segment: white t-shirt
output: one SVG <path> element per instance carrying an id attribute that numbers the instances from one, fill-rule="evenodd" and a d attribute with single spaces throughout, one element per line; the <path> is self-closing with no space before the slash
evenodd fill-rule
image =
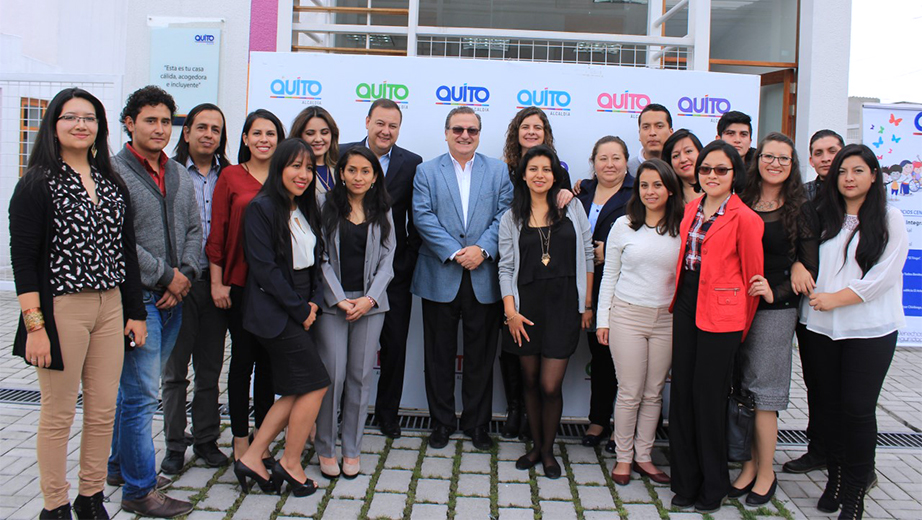
<path id="1" fill-rule="evenodd" d="M 314 265 L 314 248 L 316 244 L 316 237 L 312 231 L 307 219 L 297 207 L 290 215 L 289 227 L 291 232 L 291 241 L 293 257 L 293 266 L 294 270 L 306 269 Z"/>

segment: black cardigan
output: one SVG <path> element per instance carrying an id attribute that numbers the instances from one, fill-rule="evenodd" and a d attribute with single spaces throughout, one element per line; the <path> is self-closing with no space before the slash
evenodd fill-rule
<path id="1" fill-rule="evenodd" d="M 9 214 L 11 260 L 17 295 L 33 292 L 38 292 L 51 348 L 51 364 L 48 368 L 56 370 L 64 369 L 59 339 L 54 318 L 51 279 L 50 251 L 53 234 L 54 205 L 48 185 L 39 171 L 30 171 L 18 182 L 10 201 Z M 122 229 L 122 245 L 126 269 L 125 281 L 119 286 L 125 318 L 141 321 L 146 320 L 147 314 L 143 301 L 130 199 L 126 188 L 119 186 L 119 191 L 126 204 L 126 209 Z M 13 354 L 24 358 L 27 331 L 21 315 L 13 346 Z"/>

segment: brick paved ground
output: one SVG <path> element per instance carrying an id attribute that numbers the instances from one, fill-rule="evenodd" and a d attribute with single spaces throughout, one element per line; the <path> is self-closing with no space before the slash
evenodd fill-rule
<path id="1" fill-rule="evenodd" d="M 628 486 L 615 486 L 609 476 L 614 458 L 603 451 L 580 446 L 576 439 L 562 439 L 556 447 L 566 475 L 555 482 L 535 473 L 515 470 L 514 462 L 527 448 L 522 442 L 499 442 L 491 453 L 478 452 L 459 434 L 444 450 L 428 449 L 424 432 L 411 432 L 395 442 L 368 430 L 363 443 L 362 467 L 364 475 L 354 480 L 329 481 L 321 477 L 312 449 L 304 451 L 311 464 L 306 471 L 322 488 L 312 497 L 268 496 L 257 491 L 242 496 L 229 467 L 216 470 L 205 467 L 187 451 L 186 465 L 169 490 L 171 496 L 193 500 L 196 509 L 187 518 L 204 520 L 312 518 L 339 519 L 365 518 L 440 519 L 568 519 L 593 520 L 614 518 L 659 519 L 702 518 L 697 514 L 671 512 L 668 508 L 672 495 L 667 486 L 658 486 L 636 475 Z M 39 412 L 37 405 L 0 405 L 0 518 L 36 518 L 42 506 L 35 455 L 35 436 Z M 880 482 L 866 501 L 867 518 L 922 519 L 922 449 L 878 449 L 877 465 Z M 899 349 L 896 355 L 879 404 L 878 419 L 881 432 L 914 432 L 922 431 L 922 350 Z M 823 471 L 800 476 L 781 473 L 780 464 L 803 453 L 804 446 L 781 446 L 775 460 L 780 486 L 775 498 L 768 506 L 753 510 L 734 500 L 709 518 L 783 517 L 787 519 L 825 517 L 814 507 L 825 481 Z M 0 388 L 37 389 L 35 373 L 6 349 L 0 355 Z M 805 429 L 807 405 L 796 354 L 791 408 L 781 414 L 781 429 Z M 11 344 L 18 308 L 13 293 L 0 293 L 0 344 Z M 81 414 L 79 409 L 69 444 L 68 468 L 75 495 Z M 107 486 L 108 510 L 117 520 L 135 517 L 119 509 L 120 490 Z M 153 423 L 159 463 L 163 453 L 162 419 L 158 415 Z M 219 444 L 230 453 L 230 430 L 226 423 Z M 653 459 L 668 471 L 663 450 L 656 448 Z M 277 443 L 273 449 L 279 453 L 283 444 Z"/>

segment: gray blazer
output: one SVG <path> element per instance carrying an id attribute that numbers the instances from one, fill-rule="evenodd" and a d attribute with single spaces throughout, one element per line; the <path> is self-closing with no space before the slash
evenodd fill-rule
<path id="1" fill-rule="evenodd" d="M 498 269 L 500 289 L 503 297 L 511 295 L 514 297 L 516 311 L 520 308 L 519 294 L 517 285 L 520 265 L 520 257 L 519 244 L 521 225 L 516 222 L 511 210 L 507 210 L 502 216 L 499 228 L 499 262 Z M 584 312 L 587 292 L 587 273 L 594 272 L 594 260 L 591 228 L 587 217 L 579 200 L 575 198 L 566 206 L 566 217 L 571 220 L 578 238 L 578 246 L 575 251 L 576 259 L 576 280 L 579 302 L 579 313 Z"/>
<path id="2" fill-rule="evenodd" d="M 377 305 L 368 311 L 366 315 L 384 313 L 390 309 L 386 289 L 394 275 L 393 265 L 396 243 L 394 226 L 390 209 L 387 214 L 390 230 L 382 245 L 381 240 L 381 227 L 369 224 L 367 235 L 364 268 L 364 293 L 376 301 Z M 337 307 L 337 303 L 347 298 L 341 284 L 340 240 L 339 225 L 330 236 L 324 231 L 325 251 L 321 268 L 325 284 L 324 299 L 327 307 L 323 309 L 323 313 L 343 314 L 342 310 Z"/>

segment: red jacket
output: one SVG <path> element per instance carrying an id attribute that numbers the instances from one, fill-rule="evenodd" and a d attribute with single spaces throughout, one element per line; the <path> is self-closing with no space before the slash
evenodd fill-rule
<path id="1" fill-rule="evenodd" d="M 696 314 L 696 324 L 699 329 L 709 332 L 733 332 L 742 330 L 744 339 L 753 320 L 760 298 L 748 296 L 749 281 L 755 274 L 762 274 L 764 269 L 762 242 L 764 223 L 758 215 L 744 204 L 738 196 L 733 194 L 727 204 L 724 214 L 716 219 L 706 234 L 701 249 L 702 256 Z M 670 307 L 670 313 L 674 308 L 681 281 L 688 234 L 699 206 L 699 200 L 686 206 L 680 234 L 683 238 L 677 265 L 676 294 Z"/>

